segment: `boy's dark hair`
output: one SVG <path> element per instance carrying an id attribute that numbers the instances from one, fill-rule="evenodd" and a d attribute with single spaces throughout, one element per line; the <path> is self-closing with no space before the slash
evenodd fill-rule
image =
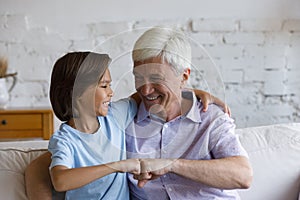
<path id="1" fill-rule="evenodd" d="M 89 86 L 98 84 L 109 65 L 111 60 L 107 54 L 101 54 L 90 52 L 72 52 L 68 53 L 57 60 L 53 68 L 51 77 L 50 90 L 50 99 L 53 110 L 56 116 L 62 121 L 67 121 L 74 117 L 78 115 L 76 112 L 76 108 L 74 108 L 73 102 L 76 101 Z"/>

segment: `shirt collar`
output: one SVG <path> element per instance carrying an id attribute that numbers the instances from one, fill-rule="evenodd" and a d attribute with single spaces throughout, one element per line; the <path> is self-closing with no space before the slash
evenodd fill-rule
<path id="1" fill-rule="evenodd" d="M 200 112 L 202 108 L 200 101 L 198 101 L 194 93 L 195 92 L 187 91 L 183 91 L 182 93 L 183 97 L 192 98 L 193 103 L 191 109 L 184 115 L 180 117 L 184 118 L 185 117 L 193 121 L 194 122 L 199 123 L 202 121 L 201 118 Z M 136 120 L 137 120 L 137 124 L 138 123 L 144 120 L 150 116 L 150 113 L 147 111 L 143 102 L 141 102 L 139 108 Z"/>
<path id="2" fill-rule="evenodd" d="M 137 115 L 137 123 L 138 123 L 144 120 L 149 116 L 150 116 L 150 113 L 147 111 L 143 102 L 141 102 L 139 106 L 138 112 Z"/>
<path id="3" fill-rule="evenodd" d="M 200 101 L 198 101 L 194 93 L 195 92 L 187 91 L 183 91 L 182 95 L 185 96 L 193 96 L 189 98 L 192 98 L 193 103 L 191 108 L 187 113 L 185 116 L 187 118 L 197 123 L 200 123 L 202 121 L 201 118 L 201 114 L 200 114 L 202 107 Z"/>

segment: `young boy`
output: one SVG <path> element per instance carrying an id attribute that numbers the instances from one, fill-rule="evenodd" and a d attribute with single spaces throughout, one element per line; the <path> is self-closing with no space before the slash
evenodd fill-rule
<path id="1" fill-rule="evenodd" d="M 134 117 L 136 113 L 136 102 L 132 99 L 125 99 L 112 103 L 110 102 L 114 92 L 110 89 L 111 77 L 108 68 L 110 61 L 109 55 L 89 52 L 70 52 L 56 61 L 52 73 L 50 89 L 50 98 L 53 110 L 56 116 L 63 122 L 58 131 L 56 131 L 50 140 L 48 149 L 52 155 L 52 161 L 50 167 L 50 174 L 54 188 L 58 191 L 67 191 L 65 199 L 129 199 L 129 193 L 126 176 L 124 172 L 135 173 L 139 173 L 140 166 L 138 159 L 132 159 L 126 160 L 125 141 L 125 136 L 124 131 L 128 124 Z"/>

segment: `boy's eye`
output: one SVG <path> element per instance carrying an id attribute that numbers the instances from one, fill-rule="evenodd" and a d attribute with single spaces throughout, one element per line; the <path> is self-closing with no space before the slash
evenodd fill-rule
<path id="1" fill-rule="evenodd" d="M 100 85 L 101 88 L 104 88 L 111 87 L 111 84 L 107 84 L 103 85 Z"/>

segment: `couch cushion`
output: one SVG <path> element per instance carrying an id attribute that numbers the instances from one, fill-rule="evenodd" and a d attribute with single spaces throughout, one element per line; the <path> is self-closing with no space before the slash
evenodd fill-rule
<path id="1" fill-rule="evenodd" d="M 240 195 L 243 200 L 263 199 L 282 200 L 282 199 L 289 200 L 297 199 L 298 197 L 300 185 L 300 123 L 294 123 L 290 124 L 281 124 L 268 126 L 245 128 L 236 130 L 236 132 L 239 136 L 241 142 L 245 148 L 249 155 L 249 158 L 252 165 L 254 174 L 252 186 L 249 190 L 241 190 Z"/>
<path id="2" fill-rule="evenodd" d="M 249 190 L 240 190 L 240 195 L 243 200 L 263 199 L 282 200 L 292 200 L 297 199 L 299 193 L 300 183 L 300 123 L 284 124 L 239 129 L 235 130 L 247 152 L 254 171 L 254 177 L 252 185 Z M 27 200 L 25 191 L 24 174 L 25 169 L 28 164 L 37 157 L 45 152 L 49 141 L 23 141 L 21 142 L 0 142 L 0 189 L 1 199 L 10 200 Z"/>
<path id="3" fill-rule="evenodd" d="M 46 152 L 48 141 L 34 142 L 26 141 L 22 142 L 21 141 L 17 142 L 0 142 L 0 189 L 1 199 L 10 200 L 27 200 L 25 189 L 24 173 L 27 165 L 33 160 L 40 155 Z"/>

